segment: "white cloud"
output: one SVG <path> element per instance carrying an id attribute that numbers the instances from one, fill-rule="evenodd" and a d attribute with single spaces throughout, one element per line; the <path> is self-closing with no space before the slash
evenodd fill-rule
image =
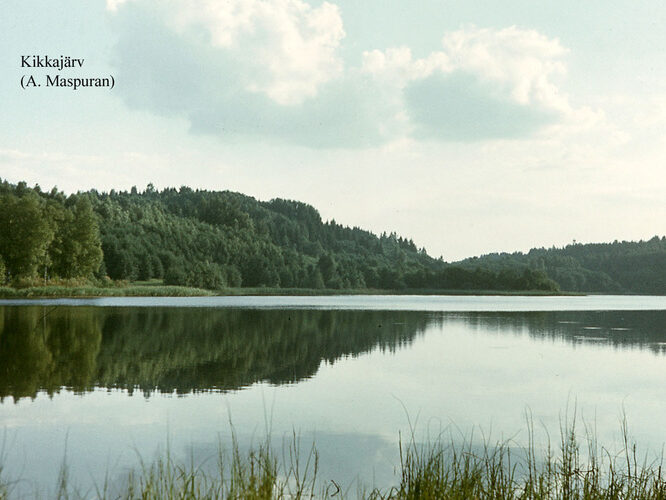
<path id="1" fill-rule="evenodd" d="M 426 58 L 413 60 L 411 50 L 407 47 L 399 47 L 397 48 L 390 48 L 384 51 L 378 50 L 367 51 L 363 53 L 362 72 L 368 73 L 385 82 L 391 83 L 401 89 L 405 87 L 408 82 L 428 77 L 435 71 L 439 70 L 445 73 L 451 72 L 454 68 L 451 60 L 447 54 L 442 52 L 435 52 Z"/>
<path id="2" fill-rule="evenodd" d="M 486 83 L 494 84 L 498 92 L 505 92 L 516 103 L 522 105 L 536 105 L 548 109 L 566 113 L 571 111 L 571 107 L 552 80 L 556 76 L 566 74 L 566 68 L 562 59 L 568 52 L 557 39 L 550 39 L 534 30 L 526 30 L 515 27 L 500 29 L 483 29 L 472 26 L 445 34 L 442 40 L 443 50 L 432 52 L 427 58 L 413 59 L 410 50 L 405 47 L 368 51 L 363 54 L 363 70 L 380 78 L 390 81 L 402 88 L 409 82 L 429 77 L 435 73 L 449 74 L 460 72 L 473 75 Z"/>
<path id="3" fill-rule="evenodd" d="M 559 80 L 567 74 L 566 57 L 569 51 L 555 38 L 550 38 L 534 30 L 515 27 L 496 29 L 469 26 L 444 34 L 441 48 L 422 58 L 414 58 L 409 47 L 397 47 L 363 52 L 362 71 L 387 88 L 392 88 L 394 99 L 401 102 L 412 123 L 411 131 L 417 136 L 453 140 L 477 140 L 527 137 L 535 133 L 552 138 L 569 136 L 598 128 L 608 128 L 603 111 L 587 106 L 574 106 L 559 86 Z"/>
<path id="4" fill-rule="evenodd" d="M 337 50 L 345 34 L 338 7 L 325 1 L 319 7 L 313 7 L 301 0 L 229 0 L 222 2 L 215 0 L 192 2 L 184 0 L 169 0 L 150 4 L 154 12 L 162 16 L 163 21 L 180 36 L 195 38 L 222 52 L 235 63 L 244 77 L 243 82 L 246 91 L 265 94 L 279 105 L 297 105 L 317 95 L 318 88 L 323 84 L 340 76 L 343 70 L 342 60 L 337 54 Z M 107 7 L 113 11 L 128 0 L 107 0 Z"/>
<path id="5" fill-rule="evenodd" d="M 566 73 L 565 66 L 561 59 L 567 52 L 557 39 L 550 39 L 534 30 L 523 30 L 514 26 L 499 30 L 472 28 L 463 29 L 445 35 L 442 41 L 445 53 L 454 61 L 456 69 L 473 72 L 493 81 L 504 83 L 510 85 L 512 97 L 521 104 L 539 103 L 555 108 L 567 107 L 557 88 L 551 81 L 552 76 Z"/>
<path id="6" fill-rule="evenodd" d="M 360 67 L 344 66 L 340 48 L 345 33 L 339 9 L 328 1 L 315 6 L 300 0 L 201 0 L 195 4 L 184 0 L 110 0 L 109 9 L 115 9 L 120 36 L 116 49 L 117 78 L 128 83 L 117 90 L 128 105 L 166 115 L 182 115 L 190 122 L 192 132 L 228 137 L 256 135 L 319 148 L 376 146 L 407 138 L 442 141 L 469 142 L 506 138 L 521 139 L 542 132 L 561 135 L 562 127 L 591 127 L 599 117 L 589 109 L 572 107 L 555 80 L 566 73 L 564 58 L 567 52 L 560 42 L 537 32 L 513 27 L 502 29 L 483 29 L 471 26 L 444 34 L 441 47 L 423 58 L 414 57 L 410 48 L 405 46 L 363 52 Z"/>

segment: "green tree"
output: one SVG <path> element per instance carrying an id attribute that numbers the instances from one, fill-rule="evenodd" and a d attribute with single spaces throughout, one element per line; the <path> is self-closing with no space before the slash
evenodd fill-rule
<path id="1" fill-rule="evenodd" d="M 89 277 L 99 269 L 103 257 L 97 220 L 90 201 L 86 196 L 72 195 L 68 201 L 69 206 L 60 212 L 56 209 L 51 210 L 55 217 L 56 234 L 49 252 L 52 262 L 54 274 L 64 278 L 83 277 Z"/>
<path id="2" fill-rule="evenodd" d="M 333 279 L 337 277 L 336 263 L 330 255 L 326 254 L 320 257 L 317 264 L 317 267 L 321 274 L 324 284 L 329 287 L 333 287 L 331 285 Z"/>
<path id="3" fill-rule="evenodd" d="M 47 249 L 51 242 L 54 234 L 52 226 L 45 214 L 40 198 L 31 192 L 26 192 L 21 198 L 11 194 L 0 195 L 0 253 L 5 263 L 7 273 L 11 279 L 30 278 L 36 276 L 39 266 L 45 264 L 47 260 Z"/>

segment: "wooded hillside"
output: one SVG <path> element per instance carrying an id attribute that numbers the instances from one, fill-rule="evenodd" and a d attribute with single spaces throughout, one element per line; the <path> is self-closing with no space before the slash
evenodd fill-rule
<path id="1" fill-rule="evenodd" d="M 55 189 L 48 191 L 3 181 L 0 185 L 0 280 L 12 284 L 38 279 L 73 278 L 128 280 L 163 279 L 165 283 L 212 289 L 231 287 L 329 288 L 334 289 L 526 290 L 631 293 L 666 293 L 666 238 L 655 237 L 649 241 L 590 245 L 571 245 L 561 249 L 533 249 L 529 253 L 493 254 L 449 264 L 431 257 L 411 240 L 392 233 L 377 235 L 359 228 L 322 220 L 315 207 L 296 201 L 277 199 L 265 202 L 235 192 L 167 188 L 159 192 L 150 185 L 143 191 L 82 192 L 67 196 Z"/>

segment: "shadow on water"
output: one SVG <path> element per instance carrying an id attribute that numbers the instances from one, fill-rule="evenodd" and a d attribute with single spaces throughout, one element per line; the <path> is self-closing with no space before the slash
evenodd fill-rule
<path id="1" fill-rule="evenodd" d="M 377 350 L 391 352 L 409 345 L 429 328 L 463 324 L 471 330 L 504 335 L 516 334 L 577 344 L 591 342 L 616 348 L 646 348 L 657 354 L 666 353 L 666 311 L 555 312 L 447 313 L 397 311 L 210 309 L 178 308 L 124 308 L 0 306 L 0 399 L 34 397 L 41 391 L 53 394 L 64 388 L 77 392 L 85 392 L 97 387 L 139 390 L 147 396 L 154 392 L 186 394 L 191 392 L 236 390 L 258 382 L 289 384 L 314 376 L 322 363 L 333 363 L 342 358 Z"/>

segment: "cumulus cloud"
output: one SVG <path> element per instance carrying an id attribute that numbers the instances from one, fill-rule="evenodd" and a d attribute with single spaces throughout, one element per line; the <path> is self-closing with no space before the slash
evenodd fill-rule
<path id="1" fill-rule="evenodd" d="M 314 147 L 363 147 L 382 144 L 395 134 L 396 122 L 392 116 L 398 112 L 388 103 L 370 76 L 350 68 L 345 71 L 334 49 L 343 32 L 337 9 L 327 3 L 315 9 L 297 0 L 239 0 L 236 11 L 218 10 L 216 18 L 212 12 L 195 12 L 183 0 L 136 0 L 122 3 L 113 14 L 119 37 L 115 50 L 117 81 L 116 90 L 129 106 L 168 116 L 183 116 L 187 118 L 194 133 L 211 133 L 226 138 L 241 136 L 257 136 Z M 284 26 L 274 22 L 279 9 L 283 9 Z M 261 4 L 255 12 L 240 5 Z M 211 2 L 210 9 L 215 10 L 215 3 Z M 235 16 L 233 23 L 226 18 Z"/>
<path id="2" fill-rule="evenodd" d="M 196 4 L 177 2 L 176 15 L 174 21 L 180 33 L 184 34 L 193 27 L 201 27 L 210 38 L 211 46 L 227 50 L 247 76 L 247 90 L 264 93 L 277 103 L 283 105 L 298 104 L 316 95 L 319 86 L 339 76 L 342 70 L 342 62 L 336 52 L 345 34 L 337 7 L 326 2 L 314 8 L 300 0 L 267 1 L 263 0 L 235 0 L 223 2 L 209 0 Z"/>
<path id="3" fill-rule="evenodd" d="M 411 81 L 428 77 L 438 70 L 446 74 L 454 69 L 453 63 L 445 52 L 435 52 L 426 58 L 413 60 L 411 50 L 407 47 L 399 47 L 397 48 L 390 48 L 384 51 L 376 49 L 364 52 L 362 67 L 363 72 L 373 75 L 379 79 L 397 86 L 402 89 Z"/>
<path id="4" fill-rule="evenodd" d="M 552 112 L 516 103 L 502 95 L 491 85 L 472 74 L 456 72 L 450 75 L 435 74 L 412 84 L 405 90 L 405 102 L 414 123 L 413 134 L 418 137 L 465 141 L 472 141 L 493 138 L 514 138 L 526 136 L 543 126 L 554 121 L 555 116 Z"/>
<path id="5" fill-rule="evenodd" d="M 318 7 L 312 7 L 301 0 L 203 0 L 196 2 L 181 0 L 152 0 L 143 2 L 144 12 L 150 12 L 156 22 L 161 23 L 184 41 L 196 41 L 214 50 L 233 62 L 237 73 L 242 76 L 244 90 L 264 94 L 277 103 L 283 105 L 299 104 L 315 95 L 321 85 L 339 76 L 342 70 L 342 62 L 336 51 L 345 35 L 339 11 L 335 5 L 325 2 Z M 124 4 L 130 10 L 134 5 L 126 0 L 108 0 L 107 6 L 109 10 L 116 11 Z"/>
<path id="6" fill-rule="evenodd" d="M 472 27 L 445 35 L 442 41 L 444 51 L 454 63 L 454 69 L 476 73 L 485 80 L 505 84 L 509 87 L 511 96 L 516 102 L 526 105 L 535 103 L 554 109 L 567 109 L 566 99 L 560 95 L 556 86 L 552 83 L 551 77 L 565 73 L 565 66 L 561 59 L 567 53 L 557 39 L 551 39 L 533 30 L 524 30 L 514 27 L 499 30 L 483 29 Z"/>
<path id="7" fill-rule="evenodd" d="M 194 133 L 212 133 L 223 137 L 255 135 L 315 147 L 360 147 L 375 146 L 406 138 L 464 141 L 523 137 L 566 118 L 574 111 L 553 81 L 566 72 L 563 59 L 567 51 L 560 43 L 535 31 L 512 27 L 500 30 L 468 27 L 443 35 L 441 48 L 422 58 L 414 58 L 409 47 L 397 47 L 364 52 L 360 67 L 346 66 L 339 52 L 345 35 L 340 9 L 326 1 L 315 7 L 301 0 L 204 0 L 195 3 L 184 0 L 106 0 L 119 32 L 116 56 L 120 94 L 129 105 L 162 114 L 187 117 Z"/>
<path id="8" fill-rule="evenodd" d="M 567 51 L 557 40 L 550 39 L 533 30 L 524 30 L 514 27 L 498 30 L 469 27 L 446 34 L 442 40 L 442 50 L 435 51 L 425 58 L 414 59 L 407 47 L 364 52 L 363 71 L 400 89 L 407 114 L 411 120 L 413 134 L 418 137 L 429 137 L 447 140 L 482 140 L 492 138 L 510 138 L 528 135 L 575 112 L 553 82 L 553 78 L 565 74 L 565 66 L 562 60 Z"/>

